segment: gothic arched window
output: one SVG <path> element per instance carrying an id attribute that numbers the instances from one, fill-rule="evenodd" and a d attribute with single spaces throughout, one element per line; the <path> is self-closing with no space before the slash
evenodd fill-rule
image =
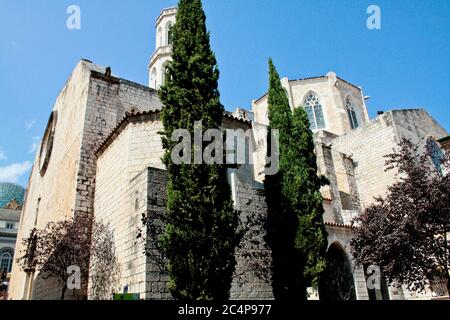
<path id="1" fill-rule="evenodd" d="M 352 267 L 347 255 L 339 243 L 332 243 L 330 246 L 326 255 L 326 267 L 321 276 L 319 283 L 319 294 L 320 300 L 327 301 L 335 301 L 356 300 L 356 293 L 352 269 Z"/>
<path id="2" fill-rule="evenodd" d="M 161 86 L 164 86 L 167 78 L 168 77 L 168 73 L 167 68 L 168 62 L 166 62 L 162 65 L 161 72 Z"/>
<path id="3" fill-rule="evenodd" d="M 167 45 L 171 45 L 172 43 L 172 38 L 171 34 L 172 22 L 168 22 L 166 26 L 166 33 Z"/>
<path id="4" fill-rule="evenodd" d="M 0 271 L 6 270 L 7 273 L 10 273 L 12 269 L 13 255 L 13 250 L 8 248 L 7 248 L 0 251 Z"/>
<path id="5" fill-rule="evenodd" d="M 439 173 L 440 175 L 444 175 L 445 171 L 445 166 L 443 162 L 445 157 L 444 153 L 443 152 L 434 139 L 430 138 L 428 138 L 427 143 L 427 147 L 431 153 L 431 160 L 434 165 L 436 169 Z"/>
<path id="6" fill-rule="evenodd" d="M 162 29 L 163 28 L 159 27 L 157 33 L 157 48 L 163 46 L 163 34 Z"/>
<path id="7" fill-rule="evenodd" d="M 151 74 L 151 80 L 152 86 L 155 90 L 156 89 L 157 83 L 157 73 L 156 68 L 153 68 Z"/>
<path id="8" fill-rule="evenodd" d="M 323 112 L 321 103 L 317 96 L 313 93 L 309 94 L 308 94 L 304 102 L 304 107 L 307 113 L 310 124 L 311 130 L 321 129 L 325 129 L 325 124 Z"/>
<path id="9" fill-rule="evenodd" d="M 346 107 L 350 123 L 352 129 L 355 129 L 359 127 L 359 125 L 357 113 L 356 109 L 352 103 L 349 97 L 347 97 L 346 102 Z"/>

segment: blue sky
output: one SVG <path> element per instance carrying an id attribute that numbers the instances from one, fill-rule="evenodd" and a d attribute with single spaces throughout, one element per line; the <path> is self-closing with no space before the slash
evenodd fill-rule
<path id="1" fill-rule="evenodd" d="M 398 108 L 424 107 L 450 132 L 450 73 L 450 1 L 352 0 L 204 0 L 208 26 L 221 73 L 220 86 L 223 104 L 230 110 L 238 106 L 250 108 L 251 100 L 260 97 L 267 89 L 267 58 L 272 56 L 281 74 L 292 79 L 322 75 L 334 70 L 340 77 L 363 87 L 365 94 L 371 96 L 368 105 L 372 118 L 378 110 Z M 25 186 L 36 149 L 57 96 L 79 59 L 87 58 L 99 64 L 111 66 L 114 74 L 144 84 L 148 83 L 146 66 L 154 47 L 154 22 L 162 8 L 176 5 L 176 0 L 0 0 L 0 181 L 15 181 Z M 367 9 L 373 3 L 381 8 L 381 30 L 370 30 L 366 27 Z M 66 29 L 67 7 L 74 4 L 81 8 L 81 30 Z"/>

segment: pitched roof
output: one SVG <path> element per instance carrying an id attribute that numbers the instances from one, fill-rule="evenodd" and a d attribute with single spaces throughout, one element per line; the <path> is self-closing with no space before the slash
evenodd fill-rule
<path id="1" fill-rule="evenodd" d="M 132 113 L 126 112 L 125 116 L 122 118 L 111 132 L 104 140 L 100 145 L 94 153 L 98 155 L 102 153 L 115 139 L 126 127 L 132 120 L 144 117 L 150 115 L 159 115 L 160 110 L 148 110 L 150 111 L 134 112 Z"/>
<path id="2" fill-rule="evenodd" d="M 131 122 L 134 120 L 138 120 L 139 118 L 143 118 L 150 115 L 155 115 L 159 116 L 161 109 L 154 109 L 154 110 L 135 112 L 126 112 L 124 117 L 122 118 L 111 132 L 103 141 L 100 145 L 95 152 L 95 154 L 100 155 L 115 139 L 127 126 Z M 225 111 L 224 114 L 224 118 L 233 119 L 231 120 L 242 122 L 251 125 L 252 121 L 248 120 L 235 116 L 230 112 Z"/>

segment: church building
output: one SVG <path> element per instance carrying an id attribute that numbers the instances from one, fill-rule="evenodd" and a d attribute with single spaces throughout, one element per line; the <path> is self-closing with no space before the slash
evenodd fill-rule
<path id="1" fill-rule="evenodd" d="M 137 240 L 143 212 L 150 218 L 165 211 L 167 175 L 161 159 L 163 151 L 160 133 L 163 127 L 160 117 L 162 106 L 156 91 L 165 80 L 165 67 L 171 58 L 170 27 L 175 23 L 177 8 L 170 8 L 162 11 L 156 22 L 156 48 L 148 63 L 149 85 L 143 85 L 121 78 L 108 68 L 83 60 L 78 63 L 57 99 L 50 113 L 47 127 L 35 159 L 24 202 L 15 251 L 17 256 L 23 249 L 20 239 L 28 237 L 33 228 L 44 228 L 48 222 L 68 218 L 77 213 L 88 213 L 109 224 L 114 236 L 115 252 L 121 268 L 116 294 L 128 287 L 128 292 L 139 294 L 140 299 L 172 299 L 167 288 L 168 279 L 144 253 L 144 240 Z M 331 185 L 322 188 L 325 209 L 324 220 L 329 234 L 327 260 L 331 267 L 319 288 L 310 288 L 310 299 L 327 299 L 331 297 L 348 300 L 429 298 L 433 292 L 420 295 L 398 287 L 382 285 L 379 289 L 367 288 L 367 269 L 355 267 L 350 250 L 350 243 L 355 227 L 350 221 L 362 212 L 395 181 L 394 172 L 384 172 L 385 156 L 392 152 L 404 137 L 418 144 L 431 137 L 437 141 L 448 137 L 447 131 L 422 108 L 391 110 L 370 118 L 362 88 L 339 77 L 332 71 L 325 75 L 303 79 L 282 79 L 292 109 L 302 107 L 306 109 L 314 135 L 319 174 L 326 175 Z M 251 163 L 229 170 L 228 175 L 235 207 L 244 216 L 254 214 L 263 216 L 267 214 L 263 184 L 268 120 L 268 94 L 251 101 L 251 110 L 238 109 L 234 112 L 226 112 L 223 117 L 223 128 L 248 131 L 254 147 L 250 155 Z M 61 284 L 50 279 L 42 279 L 38 270 L 23 270 L 14 263 L 9 295 L 11 299 L 59 299 Z M 231 299 L 273 299 L 272 286 L 250 271 L 246 277 L 235 277 L 231 291 Z M 67 298 L 74 299 L 90 298 L 89 291 L 72 290 L 67 292 Z M 241 252 L 236 252 L 237 261 L 236 274 L 245 269 L 248 262 Z"/>

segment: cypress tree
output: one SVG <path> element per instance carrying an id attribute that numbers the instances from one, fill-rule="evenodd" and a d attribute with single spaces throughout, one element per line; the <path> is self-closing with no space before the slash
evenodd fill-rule
<path id="1" fill-rule="evenodd" d="M 284 179 L 286 178 L 286 173 L 290 141 L 290 133 L 292 125 L 292 115 L 287 96 L 285 91 L 281 83 L 279 75 L 271 59 L 269 59 L 269 83 L 268 100 L 269 122 L 267 141 L 268 149 L 268 155 L 278 152 L 279 158 L 278 172 L 273 175 L 266 175 L 264 182 L 265 186 L 268 209 L 268 216 L 266 228 L 267 232 L 266 240 L 272 252 L 272 283 L 275 299 L 280 300 L 293 299 L 298 298 L 299 292 L 299 287 L 301 271 L 299 255 L 294 246 L 295 237 L 298 226 L 298 220 L 294 213 L 289 208 L 289 200 L 286 196 Z M 277 150 L 271 150 L 272 142 L 272 130 L 278 130 L 278 137 Z"/>
<path id="2" fill-rule="evenodd" d="M 324 211 L 323 206 L 323 198 L 320 192 L 320 188 L 330 182 L 323 176 L 318 176 L 317 160 L 314 151 L 314 145 L 313 134 L 310 128 L 310 123 L 306 112 L 302 106 L 294 109 L 293 115 L 292 140 L 293 144 L 290 149 L 292 153 L 291 169 L 293 173 L 293 180 L 291 186 L 291 206 L 299 219 L 299 227 L 295 239 L 295 248 L 299 250 L 303 258 L 305 285 L 317 286 L 320 275 L 325 270 L 325 258 L 327 247 L 327 234 L 323 218 Z"/>
<path id="3" fill-rule="evenodd" d="M 300 106 L 292 113 L 286 93 L 271 59 L 269 59 L 269 73 L 270 79 L 268 104 L 269 112 L 268 155 L 271 155 L 271 129 L 279 130 L 279 172 L 272 176 L 266 176 L 265 185 L 267 195 L 268 217 L 266 226 L 267 234 L 266 239 L 272 251 L 272 282 L 275 299 L 280 300 L 305 300 L 307 295 L 306 290 L 309 285 L 317 283 L 318 276 L 324 267 L 324 257 L 326 249 L 326 233 L 322 218 L 323 211 L 322 198 L 319 190 L 326 180 L 317 176 L 317 167 L 312 134 L 306 113 Z"/>
<path id="4" fill-rule="evenodd" d="M 225 165 L 219 164 L 210 165 L 204 164 L 174 164 L 171 158 L 172 149 L 178 142 L 171 141 L 172 132 L 177 129 L 187 129 L 191 135 L 191 141 L 194 141 L 194 121 L 202 121 L 202 131 L 209 129 L 219 129 L 222 123 L 224 108 L 221 104 L 218 88 L 219 73 L 215 57 L 210 47 L 209 34 L 206 28 L 206 19 L 202 6 L 201 0 L 180 0 L 176 21 L 171 30 L 173 49 L 173 60 L 167 67 L 166 84 L 160 88 L 160 97 L 163 104 L 162 119 L 164 130 L 162 139 L 165 150 L 163 161 L 168 171 L 168 199 L 166 215 L 166 230 L 161 240 L 161 245 L 168 262 L 168 271 L 170 278 L 169 287 L 173 296 L 178 299 L 201 300 L 223 300 L 228 298 L 235 262 L 234 250 L 239 241 L 238 226 L 238 214 L 233 208 L 230 189 L 227 180 Z M 190 155 L 194 154 L 195 149 L 192 145 Z"/>

